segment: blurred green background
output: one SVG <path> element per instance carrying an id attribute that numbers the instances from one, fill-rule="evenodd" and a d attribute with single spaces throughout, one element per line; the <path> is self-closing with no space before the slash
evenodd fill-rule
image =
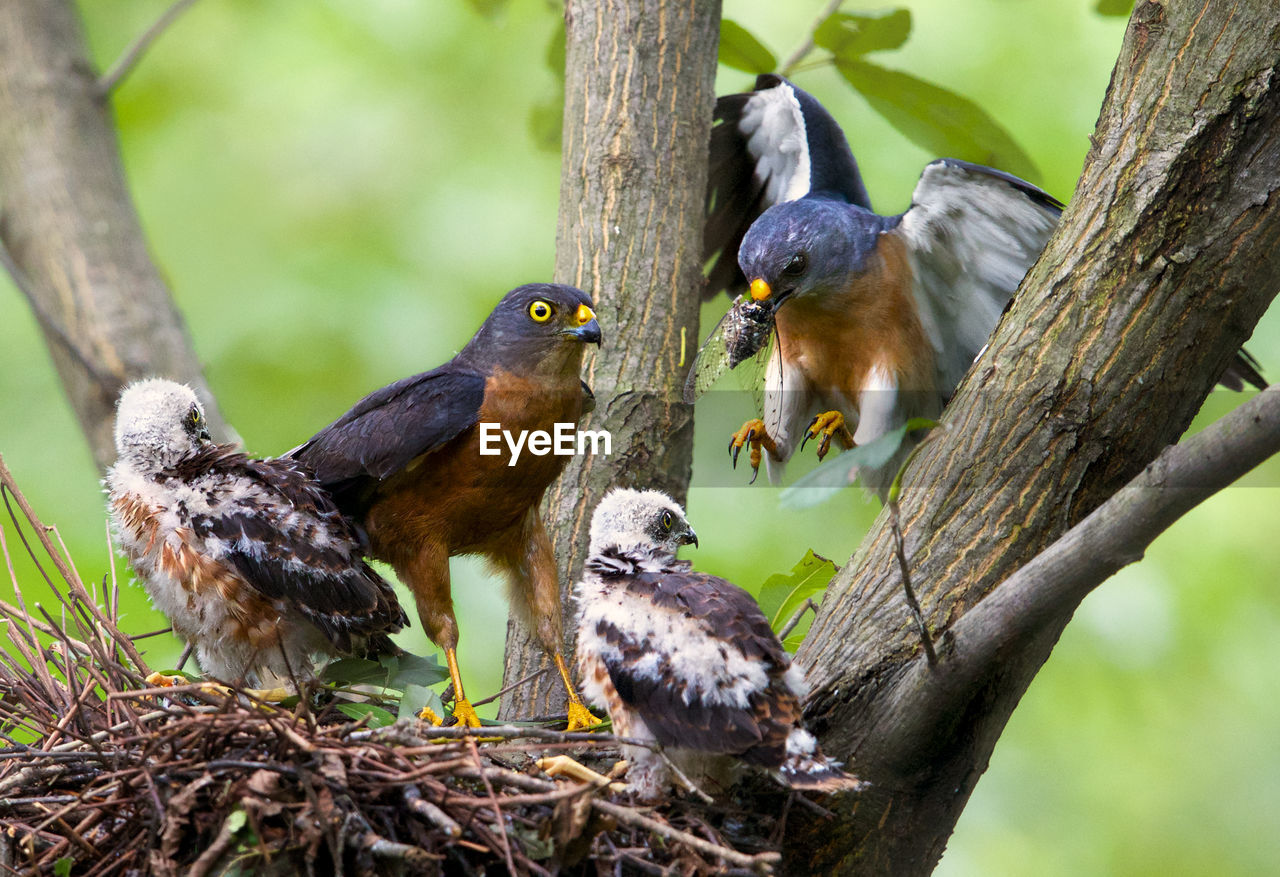
<path id="1" fill-rule="evenodd" d="M 368 0 L 205 0 L 185 14 L 120 89 L 115 102 L 124 161 L 155 258 L 170 280 L 220 403 L 253 454 L 280 454 L 379 385 L 442 362 L 462 345 L 505 290 L 552 272 L 559 155 L 535 147 L 529 123 L 534 107 L 554 108 L 558 84 L 543 60 L 560 16 L 552 4 L 518 1 L 485 18 L 469 4 Z M 1280 562 L 1280 463 L 1273 463 L 1178 523 L 1149 553 L 1087 600 L 1009 725 L 942 861 L 942 874 L 1272 874 L 1280 857 L 1280 598 L 1274 589 Z M 973 98 L 1012 134 L 1041 169 L 1041 185 L 1064 200 L 1071 194 L 1121 40 L 1125 20 L 1100 17 L 1085 0 L 1045 4 L 1026 0 L 909 1 L 915 28 L 904 49 L 875 59 Z M 24 301 L 0 280 L 0 452 L 47 523 L 57 523 L 85 578 L 101 579 L 106 569 L 105 519 L 98 479 Z M 812 549 L 840 561 L 848 558 L 879 507 L 856 492 L 806 511 L 780 511 L 777 490 L 761 485 L 694 487 L 689 512 L 702 540 L 697 564 L 752 588 Z M 844 124 L 878 209 L 902 211 L 927 155 L 888 126 L 827 67 L 796 75 Z M 463 671 L 474 698 L 498 688 L 505 616 L 500 587 L 474 562 L 454 560 Z M 94 60 L 103 67 L 158 16 L 170 0 L 81 3 Z M 726 0 L 724 11 L 784 57 L 799 41 L 823 3 Z M 694 481 L 726 486 L 723 429 L 700 417 Z M 1280 316 L 1270 313 L 1249 345 L 1271 377 L 1280 376 Z M 136 588 L 128 588 L 126 627 L 138 633 L 165 625 Z M 147 640 L 150 661 L 167 667 L 180 651 L 176 641 Z M 1201 418 L 1204 423 L 1239 403 L 1241 397 L 1218 390 Z M 752 77 L 722 67 L 719 91 L 743 90 Z M 415 620 L 404 646 L 429 650 Z M 30 600 L 38 599 L 31 570 L 18 564 Z M 704 325 L 724 308 L 718 303 L 704 310 Z"/>

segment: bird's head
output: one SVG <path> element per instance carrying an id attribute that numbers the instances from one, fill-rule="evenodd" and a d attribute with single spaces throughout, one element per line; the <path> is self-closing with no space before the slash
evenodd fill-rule
<path id="1" fill-rule="evenodd" d="M 614 488 L 602 499 L 594 511 L 590 532 L 590 554 L 596 555 L 609 548 L 655 550 L 674 557 L 679 546 L 698 543 L 696 534 L 690 525 L 681 506 L 669 496 L 657 490 L 639 490 L 627 488 Z"/>
<path id="2" fill-rule="evenodd" d="M 601 344 L 602 333 L 589 296 L 583 291 L 567 285 L 540 283 L 517 287 L 503 297 L 468 345 L 468 352 L 522 371 L 541 364 L 574 363 L 575 372 L 585 343 Z"/>
<path id="3" fill-rule="evenodd" d="M 765 211 L 748 230 L 739 248 L 739 264 L 750 285 L 750 298 L 774 311 L 790 298 L 838 290 L 848 283 L 851 276 L 861 270 L 876 249 L 879 237 L 885 226 L 881 217 L 846 203 L 814 197 L 777 204 Z"/>
<path id="4" fill-rule="evenodd" d="M 157 472 L 173 466 L 202 449 L 212 441 L 206 425 L 203 409 L 195 393 L 189 386 L 165 379 L 152 378 L 134 382 L 123 391 L 117 405 L 115 441 L 119 461 L 127 463 L 144 472 Z"/>

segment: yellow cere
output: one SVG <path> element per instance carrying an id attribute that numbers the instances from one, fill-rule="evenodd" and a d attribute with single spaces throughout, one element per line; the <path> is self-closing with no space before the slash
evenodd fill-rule
<path id="1" fill-rule="evenodd" d="M 584 304 L 580 304 L 575 315 L 576 325 L 581 326 L 586 324 L 595 318 L 595 313 L 590 307 Z"/>
<path id="2" fill-rule="evenodd" d="M 750 288 L 750 293 L 752 298 L 757 301 L 762 301 L 769 298 L 772 293 L 770 286 L 763 278 L 757 278 L 751 281 Z"/>

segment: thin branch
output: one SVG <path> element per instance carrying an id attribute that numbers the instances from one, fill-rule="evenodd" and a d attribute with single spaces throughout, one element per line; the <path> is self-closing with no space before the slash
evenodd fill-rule
<path id="1" fill-rule="evenodd" d="M 97 81 L 96 88 L 99 97 L 104 98 L 109 97 L 120 84 L 136 66 L 142 56 L 173 22 L 189 7 L 197 0 L 176 0 L 153 24 L 128 46 L 120 57 Z"/>
<path id="2" fill-rule="evenodd" d="M 843 0 L 830 0 L 822 10 L 808 29 L 802 42 L 788 57 L 781 65 L 778 72 L 783 76 L 790 76 L 797 66 L 814 48 L 814 38 L 817 28 L 829 17 L 838 10 Z"/>
<path id="3" fill-rule="evenodd" d="M 894 686 L 904 696 L 886 699 L 887 708 L 875 723 L 895 729 L 892 737 L 908 745 L 927 729 L 936 729 L 939 715 L 955 713 L 996 670 L 1001 656 L 1070 615 L 1088 593 L 1123 567 L 1140 559 L 1153 541 L 1187 512 L 1280 451 L 1280 386 L 1273 386 L 1199 433 L 1167 449 L 1138 476 L 988 594 L 948 631 L 949 658 L 937 669 L 916 660 Z"/>
<path id="4" fill-rule="evenodd" d="M 778 639 L 784 641 L 799 624 L 806 612 L 810 611 L 817 612 L 820 606 L 811 598 L 807 598 L 778 632 Z"/>

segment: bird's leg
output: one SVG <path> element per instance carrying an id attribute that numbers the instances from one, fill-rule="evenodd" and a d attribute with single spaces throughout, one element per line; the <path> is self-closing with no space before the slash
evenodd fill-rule
<path id="1" fill-rule="evenodd" d="M 456 650 L 452 648 L 446 648 L 445 653 L 449 671 L 455 694 L 455 703 L 453 714 L 459 727 L 481 727 L 481 722 L 474 708 L 465 696 L 457 660 Z"/>
<path id="2" fill-rule="evenodd" d="M 572 683 L 566 663 L 560 651 L 556 650 L 554 654 L 554 659 L 565 686 L 568 700 L 567 707 L 568 720 L 566 730 L 571 732 L 586 729 L 601 724 L 602 720 L 592 714 L 582 701 Z"/>
<path id="3" fill-rule="evenodd" d="M 818 460 L 822 460 L 828 452 L 833 436 L 838 437 L 841 443 L 846 450 L 854 448 L 855 444 L 853 436 L 845 424 L 844 416 L 838 411 L 830 410 L 816 415 L 808 426 L 805 436 L 801 443 L 800 447 L 802 451 L 808 440 L 821 438 L 817 451 Z"/>
<path id="4" fill-rule="evenodd" d="M 748 421 L 736 432 L 732 435 L 729 445 L 729 451 L 735 468 L 741 448 L 745 445 L 750 446 L 749 460 L 753 470 L 753 475 L 750 483 L 755 483 L 762 457 L 762 449 L 777 457 L 777 447 L 772 437 L 770 437 L 762 420 L 757 418 Z"/>
<path id="5" fill-rule="evenodd" d="M 572 683 L 566 663 L 560 651 L 562 629 L 559 578 L 550 539 L 535 504 L 510 537 L 502 540 L 504 550 L 490 555 L 495 567 L 503 570 L 508 576 L 513 607 L 524 622 L 532 627 L 541 646 L 553 659 L 561 676 L 567 695 L 568 731 L 576 731 L 600 724 L 601 720 L 593 715 L 583 703 Z"/>

